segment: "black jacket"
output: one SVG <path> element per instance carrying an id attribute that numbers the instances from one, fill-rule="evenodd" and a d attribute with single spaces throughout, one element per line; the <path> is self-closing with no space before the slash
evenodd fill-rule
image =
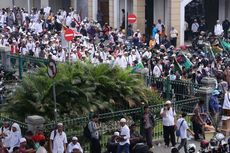
<path id="1" fill-rule="evenodd" d="M 152 127 L 156 126 L 155 125 L 155 120 L 152 114 L 150 112 L 149 114 L 149 118 L 152 123 Z M 144 114 L 141 119 L 141 123 L 140 121 L 142 127 L 146 126 L 145 125 L 144 120 Z"/>

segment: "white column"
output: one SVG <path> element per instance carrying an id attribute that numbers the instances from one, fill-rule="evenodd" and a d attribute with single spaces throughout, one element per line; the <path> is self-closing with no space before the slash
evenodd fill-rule
<path id="1" fill-rule="evenodd" d="M 119 12 L 119 0 L 114 0 L 114 28 L 118 28 L 119 26 L 119 21 L 120 17 Z"/>
<path id="2" fill-rule="evenodd" d="M 170 29 L 170 28 L 169 24 L 170 26 L 170 8 L 169 10 L 170 6 L 169 7 L 170 4 L 168 0 L 165 0 L 165 7 L 164 5 L 165 9 L 164 7 L 165 13 L 165 22 L 164 23 L 166 27 L 166 34 L 170 34 L 168 33 Z"/>
<path id="3" fill-rule="evenodd" d="M 164 9 L 165 5 L 164 2 L 166 1 L 162 0 L 154 0 L 154 10 L 153 8 L 154 12 L 154 17 L 153 15 L 154 19 L 154 23 L 157 23 L 157 20 L 160 19 L 161 19 L 162 23 L 165 23 L 165 7 Z"/>
<path id="4" fill-rule="evenodd" d="M 77 0 L 71 0 L 71 7 L 75 10 L 77 10 Z"/>
<path id="5" fill-rule="evenodd" d="M 219 18 L 220 22 L 224 21 L 225 19 L 225 0 L 219 0 Z"/>
<path id="6" fill-rule="evenodd" d="M 191 2 L 193 0 L 182 0 L 180 6 L 180 45 L 184 45 L 184 30 L 185 16 L 185 6 Z"/>
<path id="7" fill-rule="evenodd" d="M 49 0 L 41 0 L 41 8 L 45 8 L 45 7 L 49 6 Z"/>
<path id="8" fill-rule="evenodd" d="M 78 0 L 74 0 L 74 10 L 77 10 Z M 79 9 L 78 11 L 80 11 Z"/>
<path id="9" fill-rule="evenodd" d="M 225 7 L 226 11 L 225 14 L 226 12 L 226 17 L 229 21 L 230 17 L 230 1 L 227 0 L 226 3 L 226 9 Z"/>
<path id="10" fill-rule="evenodd" d="M 93 15 L 93 20 L 96 20 L 97 19 L 98 5 L 98 0 L 93 0 L 92 8 L 93 12 L 92 11 Z"/>
<path id="11" fill-rule="evenodd" d="M 28 13 L 32 12 L 31 11 L 31 4 L 30 0 L 27 0 L 28 9 Z"/>

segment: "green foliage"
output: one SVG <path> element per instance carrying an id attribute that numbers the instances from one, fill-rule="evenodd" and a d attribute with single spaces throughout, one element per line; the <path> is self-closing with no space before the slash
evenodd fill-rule
<path id="1" fill-rule="evenodd" d="M 6 109 L 10 112 L 12 116 L 18 119 L 24 119 L 27 115 L 31 115 L 35 114 L 44 116 L 47 120 L 52 120 L 54 115 L 53 110 L 54 106 L 53 97 L 53 90 L 52 86 L 55 82 L 57 101 L 57 105 L 59 117 L 61 118 L 73 116 L 80 116 L 88 114 L 90 111 L 102 113 L 100 112 L 119 110 L 141 106 L 142 103 L 150 103 L 152 104 L 161 103 L 162 101 L 158 94 L 153 92 L 144 85 L 144 79 L 141 77 L 130 75 L 130 70 L 123 70 L 117 67 L 111 68 L 105 64 L 95 66 L 88 64 L 78 63 L 74 64 L 58 64 L 58 72 L 55 79 L 50 79 L 47 74 L 47 68 L 45 67 L 39 69 L 32 74 L 28 74 L 24 76 L 21 84 L 16 89 L 15 93 L 12 94 L 9 99 L 9 104 Z"/>

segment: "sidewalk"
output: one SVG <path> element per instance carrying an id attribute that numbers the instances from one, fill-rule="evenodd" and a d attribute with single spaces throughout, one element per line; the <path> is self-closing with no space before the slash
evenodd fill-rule
<path id="1" fill-rule="evenodd" d="M 165 148 L 164 143 L 161 143 L 160 147 L 159 145 L 155 146 L 157 145 L 154 145 L 155 149 L 154 147 L 154 153 L 171 153 L 171 147 L 167 148 Z M 196 145 L 196 153 L 200 148 L 200 143 L 196 141 L 192 140 L 187 142 L 189 143 L 187 144 L 192 144 L 192 143 Z M 180 153 L 184 153 L 184 149 L 183 147 L 180 151 Z M 175 145 L 177 146 L 180 144 Z"/>

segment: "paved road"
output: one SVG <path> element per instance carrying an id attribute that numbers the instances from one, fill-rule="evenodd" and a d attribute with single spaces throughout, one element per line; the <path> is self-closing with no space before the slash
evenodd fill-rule
<path id="1" fill-rule="evenodd" d="M 162 142 L 160 146 L 158 145 L 154 145 L 154 153 L 171 153 L 171 148 L 165 148 L 164 144 Z M 197 149 L 196 151 L 200 150 L 199 149 L 199 145 L 200 147 L 199 142 L 191 140 L 192 141 L 188 141 L 188 144 L 194 143 L 196 145 Z M 182 148 L 180 151 L 180 153 L 184 153 L 184 149 Z M 179 145 L 178 143 L 177 146 Z"/>

